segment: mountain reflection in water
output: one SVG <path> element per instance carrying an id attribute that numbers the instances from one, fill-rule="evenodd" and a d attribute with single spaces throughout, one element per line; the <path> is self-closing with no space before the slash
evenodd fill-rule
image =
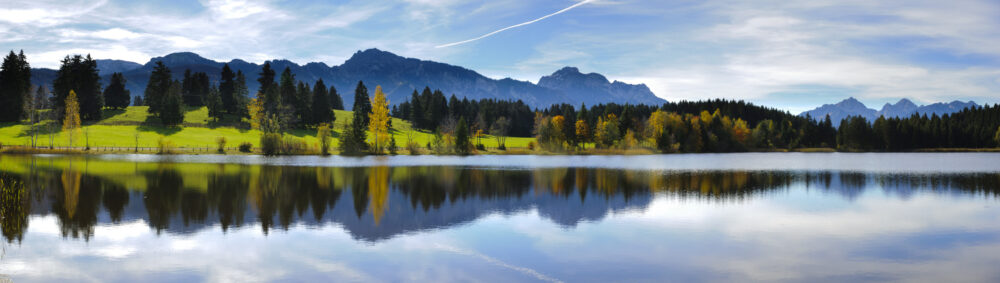
<path id="1" fill-rule="evenodd" d="M 782 193 L 794 185 L 837 195 L 851 201 L 870 187 L 879 187 L 887 194 L 906 199 L 916 192 L 926 190 L 946 194 L 966 194 L 996 197 L 1000 187 L 1000 173 L 951 174 L 876 174 L 870 173 L 787 171 L 673 171 L 578 168 L 497 169 L 464 166 L 372 167 L 303 167 L 258 165 L 125 162 L 74 158 L 2 157 L 0 173 L 4 181 L 2 232 L 8 242 L 22 242 L 31 215 L 56 215 L 64 238 L 91 240 L 96 225 L 142 220 L 158 233 L 184 234 L 210 229 L 227 230 L 251 224 L 258 224 L 264 234 L 299 224 L 314 226 L 332 222 L 342 227 L 355 239 L 376 242 L 409 232 L 446 228 L 497 213 L 505 215 L 535 209 L 541 217 L 565 227 L 573 227 L 582 221 L 598 221 L 617 210 L 645 210 L 657 194 L 678 198 L 712 202 L 740 202 L 760 195 Z"/>

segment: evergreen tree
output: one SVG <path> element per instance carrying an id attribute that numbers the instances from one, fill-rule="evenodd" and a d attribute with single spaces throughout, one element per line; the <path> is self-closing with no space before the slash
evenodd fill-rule
<path id="1" fill-rule="evenodd" d="M 271 68 L 269 62 L 265 62 L 259 75 L 258 82 L 260 84 L 260 88 L 257 97 L 263 100 L 263 109 L 264 113 L 277 114 L 282 105 L 280 89 L 274 84 L 275 73 Z"/>
<path id="2" fill-rule="evenodd" d="M 368 149 L 366 141 L 367 139 L 367 135 L 362 117 L 368 116 L 367 114 L 360 111 L 353 111 L 351 123 L 345 123 L 341 133 L 340 146 L 341 154 L 346 155 L 359 155 L 365 153 Z"/>
<path id="3" fill-rule="evenodd" d="M 271 67 L 269 61 L 264 63 L 261 73 L 259 73 L 259 77 L 257 80 L 260 86 L 258 93 L 266 93 L 266 91 L 274 85 L 275 71 Z"/>
<path id="4" fill-rule="evenodd" d="M 222 101 L 220 92 L 218 88 L 214 86 L 212 86 L 209 91 L 207 99 L 207 105 L 209 117 L 214 118 L 217 122 L 224 117 L 225 109 Z"/>
<path id="5" fill-rule="evenodd" d="M 210 87 L 210 82 L 207 74 L 203 72 L 191 73 L 190 70 L 186 70 L 184 76 L 182 83 L 182 92 L 184 103 L 185 105 L 193 107 L 200 107 L 205 105 Z"/>
<path id="6" fill-rule="evenodd" d="M 241 118 L 249 118 L 248 107 L 250 100 L 248 96 L 249 94 L 249 90 L 246 84 L 246 78 L 242 71 L 237 71 L 235 83 L 233 87 L 233 104 L 226 110 L 231 114 L 236 115 Z"/>
<path id="7" fill-rule="evenodd" d="M 34 109 L 48 109 L 51 107 L 50 103 L 49 94 L 47 88 L 43 85 L 41 85 L 36 88 L 37 91 L 34 98 L 36 107 Z"/>
<path id="8" fill-rule="evenodd" d="M 142 96 L 138 96 L 138 95 L 133 98 L 132 106 L 146 106 Z"/>
<path id="9" fill-rule="evenodd" d="M 425 129 L 424 114 L 424 109 L 420 100 L 417 90 L 414 90 L 412 94 L 409 102 L 407 108 L 409 109 L 407 117 L 401 117 L 410 121 L 412 126 L 418 128 Z"/>
<path id="10" fill-rule="evenodd" d="M 366 86 L 364 85 L 362 81 L 359 81 L 355 91 L 354 103 L 351 111 L 363 113 L 361 122 L 363 127 L 361 128 L 366 128 L 369 123 L 369 119 L 367 113 L 371 112 L 371 103 Z"/>
<path id="11" fill-rule="evenodd" d="M 174 81 L 169 88 L 166 94 L 163 98 L 162 110 L 160 117 L 162 123 L 167 126 L 171 126 L 181 124 L 184 118 L 183 105 L 183 100 L 181 92 L 182 85 L 181 82 Z"/>
<path id="12" fill-rule="evenodd" d="M 173 83 L 171 72 L 172 71 L 161 62 L 163 61 L 157 61 L 152 71 L 147 85 L 144 92 L 144 103 L 149 106 L 147 112 L 157 117 L 161 117 L 164 99 L 169 91 Z"/>
<path id="13" fill-rule="evenodd" d="M 429 97 L 429 101 L 425 111 L 427 119 L 428 128 L 433 129 L 439 127 L 446 116 L 448 110 L 447 101 L 442 92 L 436 89 Z"/>
<path id="14" fill-rule="evenodd" d="M 312 97 L 313 95 L 309 85 L 303 82 L 299 81 L 297 86 L 294 109 L 296 117 L 301 124 L 310 124 L 313 119 L 312 115 L 311 104 Z"/>
<path id="15" fill-rule="evenodd" d="M 225 63 L 221 71 L 221 76 L 218 89 L 223 109 L 230 114 L 237 114 L 237 108 L 236 101 L 238 100 L 236 96 L 236 75 L 229 66 L 229 65 Z"/>
<path id="16" fill-rule="evenodd" d="M 280 102 L 282 106 L 290 106 L 296 109 L 299 105 L 297 94 L 297 91 L 295 83 L 295 77 L 290 70 L 290 68 L 286 67 L 281 74 L 280 79 L 279 85 L 280 95 Z"/>
<path id="17" fill-rule="evenodd" d="M 339 110 L 345 110 L 343 100 L 341 96 L 337 91 L 335 87 L 331 85 L 328 93 L 330 98 L 330 104 L 332 109 Z"/>
<path id="18" fill-rule="evenodd" d="M 469 129 L 468 125 L 464 117 L 461 117 L 458 122 L 455 136 L 456 140 L 455 142 L 456 152 L 460 155 L 466 155 L 470 154 L 472 147 L 470 140 Z"/>
<path id="19" fill-rule="evenodd" d="M 107 107 L 121 109 L 128 107 L 131 99 L 130 92 L 125 86 L 126 80 L 122 73 L 113 73 L 108 88 L 105 89 L 104 93 L 104 97 Z"/>
<path id="20" fill-rule="evenodd" d="M 11 51 L 0 66 L 0 122 L 14 122 L 19 121 L 24 114 L 25 98 L 30 91 L 31 86 L 30 81 L 30 66 L 22 50 L 18 55 Z"/>
<path id="21" fill-rule="evenodd" d="M 76 92 L 80 106 L 80 113 L 82 120 L 89 121 L 97 120 L 101 118 L 104 103 L 100 80 L 98 73 L 96 60 L 92 59 L 89 54 L 85 57 L 79 55 L 65 57 L 53 83 L 53 88 L 55 95 L 56 108 L 62 110 L 65 106 L 65 100 L 71 89 Z M 60 111 L 56 113 L 64 113 Z"/>
<path id="22" fill-rule="evenodd" d="M 325 83 L 320 79 L 315 84 L 313 89 L 312 110 L 313 111 L 312 116 L 313 119 L 311 123 L 316 125 L 324 123 L 333 124 L 336 118 L 330 106 L 331 105 Z"/>

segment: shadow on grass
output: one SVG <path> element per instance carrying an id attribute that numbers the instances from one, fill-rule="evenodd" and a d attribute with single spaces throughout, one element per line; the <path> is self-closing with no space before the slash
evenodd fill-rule
<path id="1" fill-rule="evenodd" d="M 122 109 L 104 108 L 102 114 L 102 119 L 100 120 L 109 120 L 114 118 L 117 116 L 122 115 L 126 113 L 126 109 Z"/>

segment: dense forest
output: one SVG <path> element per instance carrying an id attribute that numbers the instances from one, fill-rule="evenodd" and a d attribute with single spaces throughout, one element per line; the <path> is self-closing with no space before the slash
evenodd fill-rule
<path id="1" fill-rule="evenodd" d="M 848 117 L 836 129 L 829 117 L 799 116 L 780 110 L 732 100 L 683 101 L 652 105 L 603 104 L 590 106 L 561 104 L 535 110 L 523 102 L 488 99 L 473 101 L 427 87 L 413 91 L 410 99 L 392 106 L 378 85 L 371 96 L 365 82 L 359 81 L 354 91 L 353 118 L 339 124 L 341 152 L 355 154 L 395 152 L 396 142 L 390 133 L 393 129 L 390 116 L 411 122 L 413 128 L 433 133 L 438 137 L 427 148 L 451 147 L 448 153 L 467 153 L 484 147 L 477 141 L 487 135 L 497 139 L 502 150 L 505 136 L 535 137 L 539 146 L 549 151 L 570 152 L 589 149 L 650 149 L 661 152 L 724 152 L 825 147 L 849 151 L 902 151 L 931 148 L 990 148 L 1000 144 L 1000 106 L 973 107 L 950 115 L 916 115 L 906 118 L 879 118 L 872 122 L 860 117 Z M 223 65 L 220 82 L 211 81 L 207 73 L 185 70 L 180 80 L 174 79 L 174 71 L 157 61 L 143 95 L 133 95 L 125 88 L 126 80 L 120 73 L 113 74 L 106 89 L 100 82 L 96 61 L 89 56 L 76 55 L 64 57 L 50 90 L 30 84 L 30 66 L 24 53 L 11 52 L 4 59 L 0 74 L 0 122 L 36 124 L 43 120 L 63 121 L 63 130 L 78 129 L 81 122 L 100 121 L 104 109 L 123 109 L 129 105 L 148 106 L 148 112 L 165 127 L 182 125 L 186 108 L 207 107 L 210 118 L 240 127 L 251 127 L 262 132 L 261 147 L 279 152 L 296 143 L 282 134 L 291 129 L 316 129 L 327 140 L 336 121 L 333 109 L 345 110 L 340 93 L 320 80 L 310 83 L 297 80 L 288 67 L 279 74 L 266 62 L 256 79 L 261 85 L 259 92 L 251 96 L 246 85 L 247 75 Z M 424 145 L 406 144 L 412 149 Z"/>

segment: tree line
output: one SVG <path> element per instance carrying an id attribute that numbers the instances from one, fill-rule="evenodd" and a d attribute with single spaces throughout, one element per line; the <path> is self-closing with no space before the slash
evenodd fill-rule
<path id="1" fill-rule="evenodd" d="M 421 91 L 414 90 L 408 100 L 393 106 L 376 85 L 374 99 L 360 80 L 354 90 L 353 120 L 339 124 L 342 151 L 357 153 L 388 150 L 396 144 L 388 133 L 392 128 L 390 116 L 410 121 L 414 128 L 435 133 L 441 141 L 463 152 L 480 144 L 479 138 L 491 134 L 502 147 L 505 136 L 536 137 L 539 145 L 556 150 L 576 150 L 588 145 L 601 148 L 648 147 L 664 152 L 723 152 L 762 149 L 789 149 L 813 147 L 829 147 L 843 150 L 898 151 L 942 147 L 982 148 L 996 146 L 1000 141 L 1000 111 L 997 106 L 974 107 L 948 115 L 915 115 L 904 118 L 879 118 L 872 122 L 860 117 L 846 117 L 836 129 L 829 117 L 796 116 L 785 111 L 733 100 L 679 101 L 657 105 L 601 104 L 592 106 L 560 104 L 535 110 L 523 102 L 489 99 L 469 100 L 426 87 Z M 130 104 L 148 106 L 148 112 L 168 127 L 183 123 L 185 107 L 208 107 L 210 117 L 218 121 L 227 117 L 238 122 L 248 119 L 251 126 L 278 140 L 284 131 L 295 128 L 325 128 L 329 135 L 337 120 L 333 110 L 344 110 L 343 100 L 335 87 L 326 85 L 321 79 L 311 84 L 298 80 L 288 67 L 279 74 L 266 61 L 257 77 L 260 88 L 254 99 L 250 98 L 245 75 L 224 64 L 219 82 L 211 82 L 207 73 L 185 70 L 181 79 L 175 81 L 171 70 L 161 62 L 156 62 L 143 95 L 134 97 L 125 87 L 126 79 L 120 72 L 112 74 L 107 88 L 102 87 L 96 61 L 89 56 L 73 55 L 64 58 L 53 82 L 51 94 L 43 87 L 30 85 L 31 69 L 24 52 L 10 51 L 0 68 L 0 122 L 18 122 L 28 118 L 33 125 L 42 119 L 36 110 L 51 108 L 49 120 L 68 121 L 66 113 L 74 113 L 83 122 L 101 120 L 104 108 L 123 109 Z M 375 132 L 376 142 L 370 144 L 367 134 Z M 66 109 L 72 93 L 74 109 Z"/>
<path id="2" fill-rule="evenodd" d="M 971 107 L 955 113 L 940 116 L 933 114 L 929 116 L 916 114 L 903 118 L 890 118 L 880 117 L 873 121 L 869 121 L 863 117 L 850 117 L 843 120 L 837 133 L 838 147 L 843 150 L 874 151 L 903 151 L 926 148 L 987 148 L 1000 145 L 1000 105 L 987 105 L 979 107 Z"/>

